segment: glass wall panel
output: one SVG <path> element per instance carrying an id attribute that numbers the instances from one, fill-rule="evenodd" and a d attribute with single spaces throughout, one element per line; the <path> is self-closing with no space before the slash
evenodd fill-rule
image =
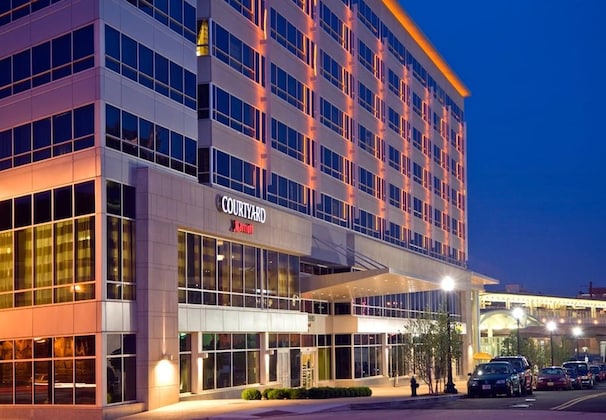
<path id="1" fill-rule="evenodd" d="M 32 287 L 32 279 L 33 267 L 32 250 L 33 246 L 32 235 L 32 228 L 19 230 L 14 232 L 15 245 L 14 264 L 14 273 L 15 277 L 14 282 L 16 290 L 28 289 Z"/>
<path id="2" fill-rule="evenodd" d="M 64 285 L 73 283 L 73 258 L 74 254 L 73 247 L 73 221 L 55 223 L 55 235 L 54 239 L 55 253 L 55 285 Z M 63 288 L 55 289 L 55 296 L 56 302 L 65 302 L 73 300 L 73 286 L 68 288 Z"/>
<path id="3" fill-rule="evenodd" d="M 219 240 L 217 243 L 217 268 L 218 290 L 224 293 L 219 293 L 219 305 L 230 305 L 230 296 L 231 264 L 230 266 L 231 256 L 230 243 L 228 242 Z"/>
<path id="4" fill-rule="evenodd" d="M 16 389 L 15 396 L 15 404 L 32 404 L 32 393 L 34 384 L 32 380 L 33 376 L 32 367 L 33 369 L 33 361 L 27 361 L 23 362 L 15 362 L 15 385 Z M 29 356 L 31 358 L 31 352 Z"/>
<path id="5" fill-rule="evenodd" d="M 78 282 L 94 281 L 95 259 L 94 237 L 95 227 L 95 219 L 93 215 L 89 217 L 81 218 L 76 220 L 76 244 L 75 248 L 76 268 L 76 276 L 75 281 Z"/>
<path id="6" fill-rule="evenodd" d="M 35 246 L 34 253 L 35 275 L 35 287 L 49 287 L 53 285 L 53 224 L 46 224 L 34 228 Z M 36 301 L 35 304 L 53 303 L 51 301 Z"/>

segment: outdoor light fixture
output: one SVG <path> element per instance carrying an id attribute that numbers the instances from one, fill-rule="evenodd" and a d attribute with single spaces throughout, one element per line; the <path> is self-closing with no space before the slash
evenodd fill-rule
<path id="1" fill-rule="evenodd" d="M 454 290 L 455 284 L 454 280 L 449 276 L 447 276 L 442 279 L 441 286 L 442 290 L 446 293 L 447 326 L 447 335 L 448 339 L 447 348 L 447 382 L 445 388 L 445 392 L 451 394 L 455 394 L 458 392 L 453 381 L 452 372 L 452 351 L 450 319 L 450 310 L 449 305 L 450 295 L 449 297 L 450 292 Z"/>
<path id="2" fill-rule="evenodd" d="M 521 355 L 520 346 L 520 320 L 524 315 L 524 310 L 520 307 L 516 307 L 512 310 L 512 314 L 515 319 L 516 319 L 517 325 L 517 355 Z"/>
<path id="3" fill-rule="evenodd" d="M 575 346 L 576 360 L 579 360 L 579 337 L 583 332 L 581 328 L 582 327 L 576 326 L 572 328 L 572 333 L 575 338 Z"/>
<path id="4" fill-rule="evenodd" d="M 554 366 L 554 358 L 553 337 L 553 332 L 557 329 L 557 325 L 555 321 L 552 320 L 547 322 L 546 327 L 550 334 L 550 340 L 551 360 L 551 366 Z"/>

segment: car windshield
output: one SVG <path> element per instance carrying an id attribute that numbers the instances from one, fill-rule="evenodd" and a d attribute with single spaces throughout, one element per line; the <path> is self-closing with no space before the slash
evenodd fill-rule
<path id="1" fill-rule="evenodd" d="M 475 375 L 498 374 L 504 374 L 508 373 L 508 369 L 507 365 L 503 364 L 483 364 L 485 365 L 480 365 L 476 368 Z"/>
<path id="2" fill-rule="evenodd" d="M 569 369 L 571 368 L 576 370 L 578 374 L 583 375 L 587 373 L 588 372 L 588 368 L 587 365 L 583 364 L 568 364 L 563 366 L 567 367 Z"/>
<path id="3" fill-rule="evenodd" d="M 541 375 L 563 375 L 564 373 L 563 369 L 559 368 L 542 368 L 540 372 Z"/>

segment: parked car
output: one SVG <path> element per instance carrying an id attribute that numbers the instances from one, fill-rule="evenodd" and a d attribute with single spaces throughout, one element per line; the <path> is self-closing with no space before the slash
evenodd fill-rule
<path id="1" fill-rule="evenodd" d="M 601 382 L 602 380 L 602 373 L 599 365 L 595 365 L 591 364 L 590 366 L 589 364 L 589 370 L 592 372 L 594 379 L 595 382 Z"/>
<path id="2" fill-rule="evenodd" d="M 595 386 L 595 382 L 593 374 L 589 368 L 589 364 L 583 361 L 567 361 L 569 362 L 564 362 L 562 366 L 566 368 L 573 368 L 576 370 L 581 382 L 581 386 L 591 389 Z"/>
<path id="3" fill-rule="evenodd" d="M 548 367 L 545 367 L 540 370 L 537 376 L 536 383 L 536 390 L 552 390 L 559 389 L 568 390 L 572 389 L 573 385 L 570 377 L 564 368 L 557 366 L 552 366 Z"/>
<path id="4" fill-rule="evenodd" d="M 573 390 L 574 389 L 580 389 L 582 388 L 581 377 L 575 367 L 563 367 L 563 368 L 567 373 L 571 381 Z"/>
<path id="5" fill-rule="evenodd" d="M 493 396 L 503 394 L 509 397 L 514 395 L 517 396 L 521 395 L 522 391 L 518 374 L 511 364 L 505 361 L 491 362 L 479 364 L 475 369 L 474 372 L 469 374 L 469 378 L 467 384 L 467 395 L 470 397 L 486 395 Z"/>
<path id="6" fill-rule="evenodd" d="M 606 364 L 600 364 L 600 369 L 602 380 L 606 380 Z"/>
<path id="7" fill-rule="evenodd" d="M 509 362 L 519 375 L 520 381 L 522 388 L 522 395 L 532 395 L 533 391 L 534 383 L 535 383 L 533 374 L 532 367 L 528 361 L 525 356 L 498 356 L 491 359 L 491 362 L 498 361 L 504 361 Z"/>

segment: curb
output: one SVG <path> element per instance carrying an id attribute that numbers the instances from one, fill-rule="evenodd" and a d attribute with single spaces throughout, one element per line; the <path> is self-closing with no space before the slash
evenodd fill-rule
<path id="1" fill-rule="evenodd" d="M 460 393 L 456 394 L 445 394 L 426 396 L 412 397 L 400 400 L 392 400 L 380 402 L 355 403 L 350 405 L 350 410 L 368 410 L 391 409 L 399 409 L 430 404 L 432 405 L 444 403 L 448 401 L 459 399 L 465 397 L 465 393 Z"/>

